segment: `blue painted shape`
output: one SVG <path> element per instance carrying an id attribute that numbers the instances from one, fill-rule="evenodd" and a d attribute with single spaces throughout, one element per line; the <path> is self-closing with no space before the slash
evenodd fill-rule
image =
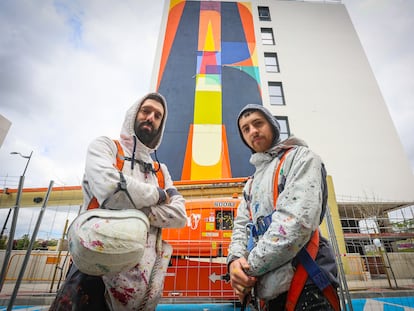
<path id="1" fill-rule="evenodd" d="M 222 42 L 222 51 L 221 62 L 223 65 L 227 65 L 240 62 L 250 58 L 251 56 L 246 42 Z"/>
<path id="2" fill-rule="evenodd" d="M 201 311 L 205 310 L 212 311 L 239 311 L 241 307 L 236 307 L 235 303 L 208 303 L 206 304 L 161 304 L 157 306 L 156 311 Z M 369 300 L 374 300 L 383 303 L 383 307 L 375 311 L 405 311 L 404 307 L 409 308 L 414 308 L 414 296 L 409 297 L 398 297 L 376 298 L 372 298 Z M 363 311 L 367 301 L 367 299 L 352 299 L 352 307 L 354 311 Z M 12 310 L 18 310 L 43 311 L 48 310 L 48 306 L 14 306 Z M 0 311 L 6 311 L 8 307 L 0 306 Z M 251 311 L 251 309 L 247 307 L 246 311 Z M 349 310 L 348 306 L 347 310 Z M 373 311 L 375 310 L 368 310 Z"/>
<path id="3" fill-rule="evenodd" d="M 25 305 L 21 306 L 13 306 L 12 310 L 19 310 L 24 311 L 22 310 L 33 311 L 45 311 L 49 309 L 49 306 L 40 306 L 28 305 Z M 0 311 L 6 311 L 7 309 L 7 307 L 0 306 Z"/>
<path id="4" fill-rule="evenodd" d="M 363 311 L 366 301 L 366 299 L 352 299 L 352 307 L 354 311 Z M 351 310 L 349 308 L 349 306 L 347 310 Z"/>
<path id="5" fill-rule="evenodd" d="M 377 301 L 382 302 L 382 308 L 374 311 L 405 311 L 404 307 L 414 308 L 414 297 L 388 297 L 384 298 L 372 298 L 368 299 Z M 352 307 L 354 311 L 365 311 L 364 308 L 367 303 L 367 299 L 352 299 Z"/>
<path id="6" fill-rule="evenodd" d="M 158 305 L 155 311 L 201 311 L 205 310 L 212 311 L 233 311 L 240 310 L 240 308 L 234 307 L 236 306 L 232 303 L 218 303 L 216 304 L 213 303 L 209 304 L 166 304 Z M 247 308 L 246 311 L 250 310 L 251 309 Z"/>
<path id="7" fill-rule="evenodd" d="M 414 307 L 414 297 L 391 297 L 387 298 L 375 298 L 375 300 L 385 302 L 389 304 L 393 304 L 401 306 L 410 307 Z"/>
<path id="8" fill-rule="evenodd" d="M 383 309 L 383 311 L 404 311 L 404 308 L 399 306 L 390 305 L 386 304 L 384 304 Z"/>

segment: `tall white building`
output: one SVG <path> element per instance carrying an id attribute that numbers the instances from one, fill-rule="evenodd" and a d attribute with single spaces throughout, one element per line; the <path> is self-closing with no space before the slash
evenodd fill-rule
<path id="1" fill-rule="evenodd" d="M 268 8 L 271 20 L 258 16 L 255 22 L 258 41 L 258 55 L 276 52 L 280 69 L 280 73 L 270 73 L 265 70 L 264 58 L 259 57 L 263 84 L 274 81 L 283 83 L 284 105 L 271 105 L 269 98 L 272 88 L 264 87 L 263 97 L 265 105 L 277 115 L 287 116 L 291 132 L 305 139 L 313 149 L 322 156 L 334 181 L 338 200 L 346 200 L 350 197 L 376 201 L 391 200 L 413 201 L 414 197 L 414 177 L 382 95 L 347 11 L 343 4 L 337 3 L 286 1 L 258 1 L 261 11 Z M 267 29 L 272 29 L 275 45 L 263 44 Z"/>
<path id="2" fill-rule="evenodd" d="M 293 134 L 305 140 L 314 151 L 321 155 L 333 180 L 338 201 L 414 202 L 414 176 L 379 88 L 345 6 L 339 2 L 262 0 L 245 2 L 228 1 L 166 1 L 153 79 L 154 88 L 164 94 L 169 102 L 169 122 L 163 147 L 158 151 L 173 172 L 173 180 L 188 179 L 235 177 L 249 175 L 246 166 L 249 154 L 239 140 L 235 122 L 239 109 L 247 103 L 260 101 L 274 113 L 282 124 L 284 135 Z M 174 158 L 169 161 L 171 147 L 178 151 Z M 208 159 L 215 159 L 221 153 L 221 159 L 209 164 Z M 207 169 L 203 170 L 203 160 Z M 221 144 L 216 140 L 222 138 Z"/>

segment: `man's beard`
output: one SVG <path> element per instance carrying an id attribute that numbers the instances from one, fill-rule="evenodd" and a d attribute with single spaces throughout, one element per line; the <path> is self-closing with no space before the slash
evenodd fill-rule
<path id="1" fill-rule="evenodd" d="M 140 141 L 147 146 L 151 144 L 157 135 L 159 131 L 159 129 L 155 129 L 152 123 L 146 121 L 140 122 L 138 120 L 135 122 L 134 129 L 135 133 Z M 147 126 L 151 127 L 151 130 L 147 129 L 143 129 L 143 126 Z"/>

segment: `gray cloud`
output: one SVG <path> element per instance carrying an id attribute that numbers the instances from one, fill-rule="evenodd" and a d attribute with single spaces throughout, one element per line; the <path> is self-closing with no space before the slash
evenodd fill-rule
<path id="1" fill-rule="evenodd" d="M 414 69 L 414 43 L 411 39 L 414 26 L 414 2 L 410 0 L 344 0 L 343 2 L 347 8 L 356 30 L 363 46 L 384 98 L 406 154 L 414 173 L 414 144 L 412 137 L 414 130 L 414 107 L 413 103 L 414 97 L 414 80 L 412 76 Z"/>
<path id="2" fill-rule="evenodd" d="M 59 185 L 79 185 L 82 177 L 85 151 L 89 142 L 97 136 L 104 135 L 118 137 L 125 110 L 138 98 L 149 91 L 150 82 L 163 5 L 162 0 L 153 3 L 131 0 L 115 6 L 112 1 L 44 1 L 39 3 L 4 1 L 0 3 L 0 113 L 13 122 L 11 128 L 0 151 L 0 163 L 8 163 L 0 167 L 0 176 L 6 176 L 3 184 L 14 180 L 23 170 L 26 160 L 10 155 L 10 151 L 18 151 L 24 154 L 34 151 L 26 176 L 26 186 L 46 186 L 52 178 Z"/>
<path id="3" fill-rule="evenodd" d="M 50 1 L 0 1 L 0 114 L 14 122 L 0 150 L 0 183 L 4 186 L 15 188 L 26 163 L 25 159 L 10 155 L 10 151 L 19 151 L 26 155 L 34 151 L 26 176 L 26 187 L 46 187 L 52 178 L 56 185 L 79 185 L 82 179 L 85 151 L 88 144 L 95 136 L 104 135 L 117 138 L 126 108 L 149 90 L 152 71 L 164 1 L 129 0 L 114 4 L 113 0 L 68 1 L 60 0 Z M 414 0 L 343 0 L 362 43 L 410 162 L 414 171 L 414 111 L 413 107 L 414 91 L 414 56 L 412 33 L 414 26 Z M 46 216 L 44 223 L 58 223 L 57 216 L 53 219 Z M 0 210 L 0 219 L 4 219 L 4 210 Z M 21 228 L 29 227 L 26 222 Z M 33 216 L 25 215 L 26 220 Z M 47 232 L 55 229 L 43 229 Z"/>

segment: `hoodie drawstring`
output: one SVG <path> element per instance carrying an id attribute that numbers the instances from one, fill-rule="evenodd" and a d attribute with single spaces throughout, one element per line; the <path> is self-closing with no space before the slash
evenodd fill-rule
<path id="1" fill-rule="evenodd" d="M 131 159 L 132 157 L 131 166 L 131 170 L 135 169 L 134 168 L 135 160 L 134 162 L 135 158 L 136 145 L 137 145 L 136 139 L 137 139 L 135 135 L 133 135 L 134 144 L 133 146 L 132 155 Z"/>
<path id="2" fill-rule="evenodd" d="M 156 162 L 158 163 L 158 168 L 154 169 L 152 164 L 144 162 L 140 160 L 135 159 L 136 148 L 137 144 L 137 139 L 135 135 L 133 135 L 134 144 L 131 158 L 127 157 L 123 157 L 124 160 L 127 160 L 131 161 L 131 170 L 133 170 L 136 162 L 140 164 L 140 168 L 142 172 L 146 174 L 149 172 L 156 173 L 161 169 L 161 165 L 159 160 L 157 156 L 156 150 L 154 151 L 155 155 Z"/>
<path id="3" fill-rule="evenodd" d="M 154 153 L 156 162 L 158 163 L 158 166 L 156 170 L 153 170 L 154 173 L 156 173 L 161 169 L 161 165 L 158 159 L 157 154 L 157 150 L 155 150 Z"/>

